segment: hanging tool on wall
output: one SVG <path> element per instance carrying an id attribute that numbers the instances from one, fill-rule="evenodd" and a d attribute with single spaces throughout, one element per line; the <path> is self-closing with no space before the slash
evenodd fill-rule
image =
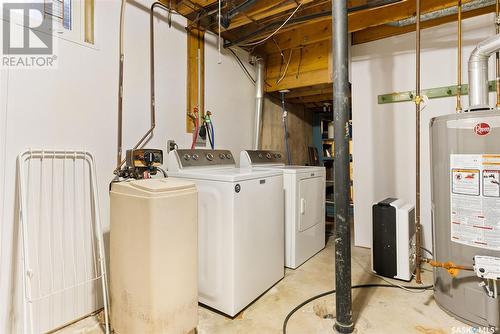
<path id="1" fill-rule="evenodd" d="M 291 162 L 291 154 L 289 146 L 289 142 L 288 121 L 288 113 L 286 109 L 285 102 L 285 95 L 289 92 L 291 91 L 288 90 L 283 90 L 279 91 L 281 99 L 282 107 L 282 119 L 284 130 L 284 140 L 287 159 L 287 162 L 290 166 Z"/>

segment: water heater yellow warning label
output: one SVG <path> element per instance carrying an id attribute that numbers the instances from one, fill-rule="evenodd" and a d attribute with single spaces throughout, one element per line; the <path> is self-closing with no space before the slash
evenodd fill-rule
<path id="1" fill-rule="evenodd" d="M 458 243 L 487 249 L 500 250 L 500 155 L 484 154 L 450 154 L 450 172 L 451 232 L 451 240 Z"/>

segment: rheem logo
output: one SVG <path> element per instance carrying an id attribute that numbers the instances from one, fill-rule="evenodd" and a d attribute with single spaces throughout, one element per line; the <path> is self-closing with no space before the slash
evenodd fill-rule
<path id="1" fill-rule="evenodd" d="M 479 123 L 475 125 L 474 130 L 477 135 L 481 136 L 485 136 L 489 134 L 491 130 L 491 128 L 489 124 L 485 123 Z"/>

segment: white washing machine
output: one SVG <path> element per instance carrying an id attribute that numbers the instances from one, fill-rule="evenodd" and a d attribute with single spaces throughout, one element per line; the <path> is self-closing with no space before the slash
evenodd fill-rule
<path id="1" fill-rule="evenodd" d="M 283 153 L 270 151 L 247 150 L 240 153 L 240 168 L 250 168 L 254 170 L 270 170 L 283 172 L 284 178 L 285 202 L 285 267 L 295 269 L 325 247 L 325 189 L 326 173 L 324 167 L 310 166 L 286 166 Z"/>
<path id="2" fill-rule="evenodd" d="M 200 303 L 233 317 L 277 282 L 284 277 L 284 206 L 283 177 L 281 171 L 240 169 L 235 167 L 235 160 L 229 150 L 171 150 L 168 159 L 168 174 L 170 178 L 180 178 L 194 182 L 198 190 L 198 239 L 199 261 L 198 283 Z"/>

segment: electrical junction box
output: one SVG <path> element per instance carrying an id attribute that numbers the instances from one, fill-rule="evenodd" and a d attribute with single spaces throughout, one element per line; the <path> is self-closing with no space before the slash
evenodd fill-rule
<path id="1" fill-rule="evenodd" d="M 474 265 L 473 267 L 475 272 L 478 277 L 485 279 L 500 280 L 500 258 L 489 256 L 485 256 L 476 255 L 474 258 Z"/>
<path id="2" fill-rule="evenodd" d="M 398 279 L 406 281 L 411 281 L 416 266 L 415 229 L 415 210 L 413 205 L 406 203 L 402 200 L 393 198 L 388 198 L 372 206 L 372 212 L 373 238 L 371 254 L 372 256 L 372 270 L 377 274 L 385 277 Z"/>

